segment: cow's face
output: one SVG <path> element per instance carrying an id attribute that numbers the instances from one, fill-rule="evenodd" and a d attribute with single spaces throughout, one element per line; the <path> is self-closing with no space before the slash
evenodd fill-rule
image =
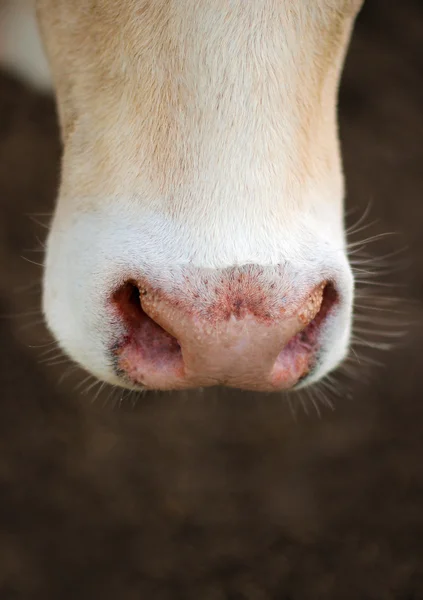
<path id="1" fill-rule="evenodd" d="M 339 363 L 348 351 L 354 284 L 346 253 L 343 219 L 343 181 L 337 133 L 336 100 L 340 74 L 354 18 L 361 2 L 354 0 L 234 0 L 226 3 L 221 0 L 38 0 L 38 12 L 56 88 L 64 148 L 60 194 L 48 242 L 44 286 L 44 310 L 48 324 L 61 346 L 70 356 L 101 379 L 123 386 L 172 389 L 220 384 L 249 389 L 275 390 L 304 385 L 320 378 Z"/>

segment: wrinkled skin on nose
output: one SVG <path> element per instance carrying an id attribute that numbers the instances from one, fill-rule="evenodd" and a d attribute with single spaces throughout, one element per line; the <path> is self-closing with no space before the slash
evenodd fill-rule
<path id="1" fill-rule="evenodd" d="M 306 296 L 293 301 L 275 297 L 264 297 L 261 288 L 246 291 L 242 284 L 238 290 L 218 291 L 214 302 L 204 307 L 201 298 L 187 298 L 182 302 L 145 285 L 126 284 L 115 293 L 113 301 L 126 325 L 125 335 L 112 349 L 117 372 L 134 385 L 155 389 L 176 389 L 222 385 L 252 390 L 271 391 L 293 388 L 313 367 L 318 344 L 318 325 L 324 318 L 321 307 L 333 305 L 333 298 L 323 303 L 327 285 L 324 281 L 313 288 Z"/>

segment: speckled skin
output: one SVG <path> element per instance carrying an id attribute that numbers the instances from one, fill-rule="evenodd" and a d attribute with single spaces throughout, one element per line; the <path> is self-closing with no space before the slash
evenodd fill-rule
<path id="1" fill-rule="evenodd" d="M 336 301 L 336 294 L 325 303 L 325 314 L 316 322 L 322 306 L 325 282 L 318 284 L 310 294 L 296 298 L 290 289 L 284 296 L 280 291 L 281 280 L 274 284 L 272 294 L 265 294 L 258 282 L 266 277 L 266 270 L 255 268 L 248 271 L 231 269 L 217 276 L 200 275 L 186 280 L 185 294 L 181 290 L 165 291 L 152 288 L 144 281 L 123 286 L 116 291 L 113 298 L 115 309 L 125 323 L 125 332 L 112 348 L 117 373 L 136 386 L 159 389 L 175 389 L 212 386 L 222 384 L 232 387 L 265 391 L 275 391 L 292 387 L 309 372 L 313 365 L 318 346 L 318 332 L 326 314 Z"/>

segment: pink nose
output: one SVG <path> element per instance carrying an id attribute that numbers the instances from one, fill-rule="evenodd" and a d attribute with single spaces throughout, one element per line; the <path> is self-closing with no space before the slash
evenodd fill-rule
<path id="1" fill-rule="evenodd" d="M 127 282 L 113 294 L 113 305 L 124 325 L 125 333 L 113 347 L 114 361 L 118 374 L 132 384 L 151 389 L 169 390 L 220 385 L 260 391 L 273 391 L 292 388 L 313 369 L 319 347 L 319 328 L 336 301 L 336 293 L 332 285 L 322 282 L 297 298 L 280 295 L 269 287 L 266 291 L 242 276 L 213 288 L 213 294 L 197 288 L 177 294 L 155 288 L 144 282 Z"/>

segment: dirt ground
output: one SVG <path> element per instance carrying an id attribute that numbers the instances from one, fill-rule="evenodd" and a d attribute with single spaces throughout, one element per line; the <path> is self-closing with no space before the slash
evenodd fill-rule
<path id="1" fill-rule="evenodd" d="M 357 24 L 341 88 L 341 130 L 348 189 L 349 223 L 357 220 L 371 200 L 370 220 L 379 221 L 351 238 L 355 240 L 382 232 L 400 232 L 369 245 L 367 252 L 374 256 L 395 254 L 381 261 L 389 270 L 380 280 L 399 287 L 363 286 L 358 303 L 369 305 L 357 336 L 373 342 L 403 316 L 387 313 L 389 325 L 382 322 L 384 304 L 402 308 L 411 324 L 401 345 L 385 353 L 357 346 L 354 370 L 335 377 L 339 397 L 327 390 L 335 411 L 320 403 L 320 418 L 309 399 L 305 401 L 307 416 L 293 397 L 294 416 L 286 397 L 221 391 L 177 395 L 151 394 L 135 401 L 112 390 L 98 390 L 93 380 L 61 363 L 61 359 L 45 353 L 49 339 L 39 313 L 40 251 L 48 215 L 52 211 L 57 183 L 60 152 L 53 101 L 33 93 L 5 73 L 0 79 L 0 599 L 244 600 L 412 600 L 423 599 L 423 238 L 421 231 L 423 219 L 423 4 L 415 0 L 368 0 Z"/>

